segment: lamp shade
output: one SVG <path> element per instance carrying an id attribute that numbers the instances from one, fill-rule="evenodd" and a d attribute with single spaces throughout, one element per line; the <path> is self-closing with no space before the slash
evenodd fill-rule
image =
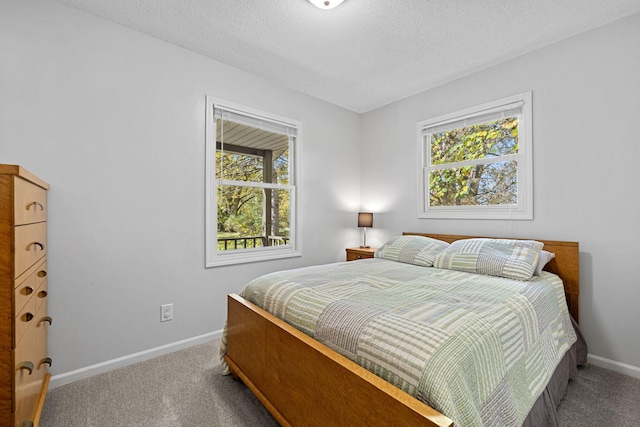
<path id="1" fill-rule="evenodd" d="M 373 217 L 373 213 L 367 212 L 359 212 L 358 215 L 358 227 L 367 227 L 371 228 L 372 227 Z"/>

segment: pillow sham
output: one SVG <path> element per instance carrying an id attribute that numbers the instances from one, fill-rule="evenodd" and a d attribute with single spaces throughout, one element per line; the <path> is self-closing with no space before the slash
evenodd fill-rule
<path id="1" fill-rule="evenodd" d="M 375 252 L 374 257 L 385 259 L 427 267 L 431 267 L 439 253 L 440 253 L 449 246 L 449 243 L 423 236 L 411 235 L 404 235 L 392 238 Z"/>
<path id="2" fill-rule="evenodd" d="M 530 240 L 520 240 L 476 238 L 455 241 L 437 257 L 434 263 L 434 267 L 438 268 L 490 275 L 525 281 L 531 279 L 538 263 L 540 252 L 544 243 Z"/>
<path id="3" fill-rule="evenodd" d="M 534 272 L 534 276 L 539 276 L 543 270 L 546 264 L 555 258 L 555 254 L 544 250 L 541 250 L 538 262 L 536 268 Z"/>

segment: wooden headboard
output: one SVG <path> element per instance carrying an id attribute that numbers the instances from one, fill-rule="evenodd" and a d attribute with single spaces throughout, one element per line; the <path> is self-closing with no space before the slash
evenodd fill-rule
<path id="1" fill-rule="evenodd" d="M 573 242 L 533 239 L 525 239 L 528 240 L 536 240 L 544 244 L 543 249 L 555 254 L 555 258 L 546 265 L 544 269 L 557 275 L 563 280 L 568 308 L 572 317 L 579 323 L 579 246 L 578 242 Z M 403 235 L 420 235 L 451 243 L 457 240 L 481 237 L 487 236 L 469 236 L 442 234 L 436 234 L 413 232 L 403 232 Z"/>

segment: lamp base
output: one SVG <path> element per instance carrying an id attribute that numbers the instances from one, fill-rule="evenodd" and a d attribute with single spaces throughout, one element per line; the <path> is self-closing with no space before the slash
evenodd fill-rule
<path id="1" fill-rule="evenodd" d="M 361 245 L 358 247 L 363 248 L 370 248 L 370 246 L 366 245 L 367 246 Z"/>

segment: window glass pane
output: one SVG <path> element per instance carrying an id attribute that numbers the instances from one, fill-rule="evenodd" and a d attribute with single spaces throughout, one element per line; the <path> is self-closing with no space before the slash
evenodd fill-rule
<path id="1" fill-rule="evenodd" d="M 262 246 L 262 189 L 246 187 L 218 185 L 218 250 L 233 249 L 241 249 Z"/>
<path id="2" fill-rule="evenodd" d="M 507 162 L 499 162 L 467 167 L 450 168 L 429 172 L 429 200 L 430 206 L 467 206 L 490 205 L 512 205 L 517 204 L 517 183 L 518 177 L 516 160 Z"/>
<path id="3" fill-rule="evenodd" d="M 280 190 L 228 185 L 218 185 L 218 216 L 217 245 L 218 251 L 253 248 L 258 247 L 288 245 L 290 235 L 290 190 Z"/>
<path id="4" fill-rule="evenodd" d="M 487 122 L 429 134 L 429 142 L 431 153 L 431 164 L 436 165 L 452 163 L 470 160 L 483 159 L 518 153 L 518 116 Z"/>
<path id="5" fill-rule="evenodd" d="M 261 157 L 238 154 L 225 151 L 226 152 L 216 151 L 216 179 L 220 179 L 240 181 L 257 182 L 263 182 L 264 177 L 263 168 L 263 158 Z M 224 169 L 224 174 L 220 171 Z"/>
<path id="6" fill-rule="evenodd" d="M 216 178 L 218 179 L 254 182 L 281 183 L 288 180 L 288 165 L 289 137 L 284 135 L 266 130 L 259 129 L 225 120 L 216 119 Z"/>

